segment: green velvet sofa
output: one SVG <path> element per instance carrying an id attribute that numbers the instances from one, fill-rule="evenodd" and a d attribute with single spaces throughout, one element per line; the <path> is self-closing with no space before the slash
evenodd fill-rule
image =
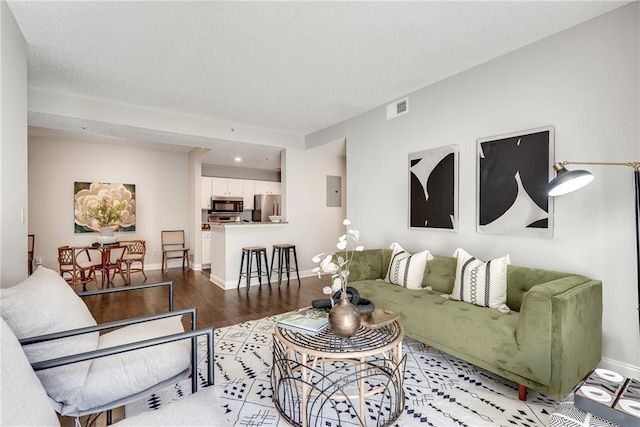
<path id="1" fill-rule="evenodd" d="M 521 399 L 525 400 L 527 387 L 557 399 L 567 394 L 601 359 L 602 335 L 602 282 L 578 275 L 509 265 L 507 273 L 507 304 L 511 311 L 506 315 L 497 310 L 441 297 L 452 292 L 456 270 L 456 258 L 437 256 L 427 264 L 421 290 L 412 290 L 383 281 L 391 256 L 391 250 L 373 249 L 355 253 L 349 267 L 349 285 L 357 289 L 361 296 L 374 302 L 377 308 L 388 309 L 398 313 L 406 335 L 517 383 Z"/>

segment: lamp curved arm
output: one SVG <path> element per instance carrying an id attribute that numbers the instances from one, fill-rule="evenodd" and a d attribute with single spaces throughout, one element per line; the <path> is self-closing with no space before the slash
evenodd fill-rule
<path id="1" fill-rule="evenodd" d="M 562 168 L 566 165 L 601 165 L 622 166 L 626 166 L 631 167 L 635 170 L 640 170 L 640 161 L 620 162 L 583 162 L 565 161 L 560 162 L 556 162 L 553 166 L 556 171 Z"/>

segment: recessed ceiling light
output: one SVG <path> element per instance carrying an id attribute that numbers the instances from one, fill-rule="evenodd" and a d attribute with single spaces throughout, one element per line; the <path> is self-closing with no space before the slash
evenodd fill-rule
<path id="1" fill-rule="evenodd" d="M 234 159 L 235 162 L 241 162 L 242 160 L 242 158 L 238 156 L 237 155 Z"/>

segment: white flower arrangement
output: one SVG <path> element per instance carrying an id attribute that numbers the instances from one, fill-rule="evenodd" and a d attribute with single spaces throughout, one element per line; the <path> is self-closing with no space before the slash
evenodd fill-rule
<path id="1" fill-rule="evenodd" d="M 350 229 L 351 221 L 346 218 L 343 222 L 346 228 L 346 233 L 339 237 L 338 243 L 336 245 L 337 249 L 344 252 L 344 256 L 335 253 L 330 251 L 319 254 L 313 257 L 312 262 L 320 264 L 311 271 L 318 274 L 318 278 L 323 274 L 331 274 L 331 286 L 327 286 L 323 288 L 323 293 L 329 295 L 335 292 L 342 291 L 343 296 L 346 294 L 346 290 L 349 272 L 349 265 L 353 257 L 354 252 L 364 250 L 363 246 L 358 244 L 360 236 L 359 231 Z"/>

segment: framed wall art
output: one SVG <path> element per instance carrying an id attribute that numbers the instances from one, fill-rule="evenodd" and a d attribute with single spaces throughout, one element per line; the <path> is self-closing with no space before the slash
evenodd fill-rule
<path id="1" fill-rule="evenodd" d="M 90 210 L 95 208 L 104 199 L 107 209 L 116 206 L 121 219 L 109 227 L 116 231 L 136 231 L 136 193 L 134 184 L 107 183 L 91 182 L 74 182 L 74 233 L 84 233 L 99 232 L 102 227 L 97 220 L 89 215 Z"/>
<path id="2" fill-rule="evenodd" d="M 458 231 L 458 145 L 451 145 L 409 154 L 409 228 L 441 229 L 454 231 Z"/>
<path id="3" fill-rule="evenodd" d="M 535 129 L 491 137 L 478 139 L 477 144 L 477 231 L 483 233 L 502 234 L 553 238 L 553 205 L 547 194 L 547 185 L 553 174 L 552 170 L 554 147 L 554 127 L 548 126 Z"/>

